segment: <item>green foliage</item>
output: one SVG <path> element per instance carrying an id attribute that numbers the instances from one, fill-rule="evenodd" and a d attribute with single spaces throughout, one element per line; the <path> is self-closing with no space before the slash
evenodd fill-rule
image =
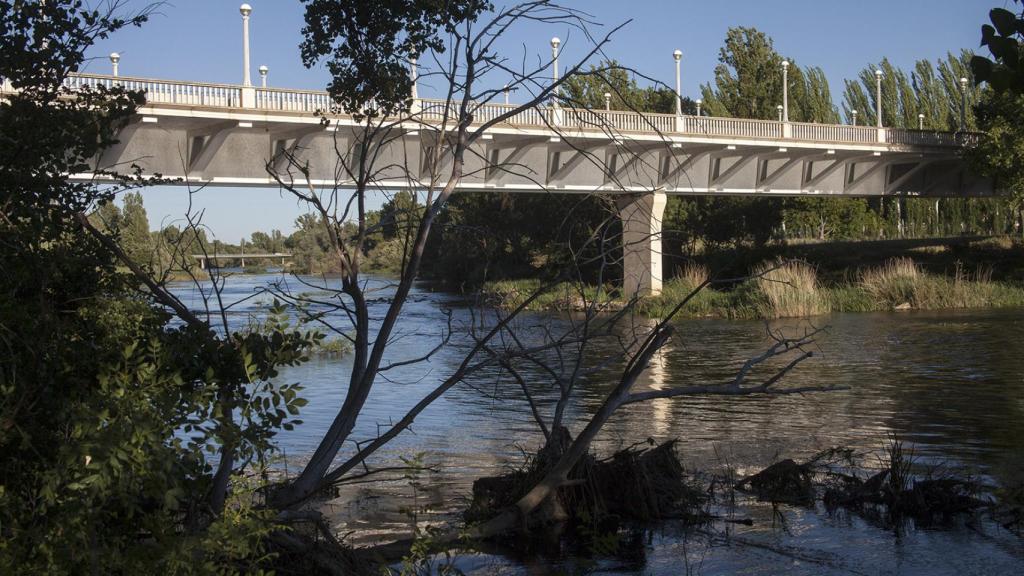
<path id="1" fill-rule="evenodd" d="M 968 159 L 978 172 L 993 179 L 996 186 L 1012 193 L 1014 200 L 1014 208 L 1019 211 L 1024 203 L 1024 121 L 1024 71 L 1021 42 L 1024 37 L 1024 12 L 1015 13 L 1003 8 L 995 8 L 990 13 L 991 25 L 983 25 L 981 44 L 989 49 L 993 59 L 977 56 L 969 62 L 977 83 L 987 83 L 990 88 L 977 106 L 978 126 L 984 133 L 978 146 L 968 154 Z"/>
<path id="2" fill-rule="evenodd" d="M 348 111 L 362 110 L 372 104 L 371 115 L 389 115 L 401 109 L 407 109 L 410 101 L 412 83 L 408 70 L 408 59 L 428 51 L 443 52 L 445 33 L 453 31 L 456 23 L 475 21 L 479 14 L 491 8 L 491 2 L 484 0 L 452 0 L 441 3 L 431 0 L 400 0 L 388 2 L 366 2 L 362 0 L 303 0 L 306 5 L 301 52 L 304 65 L 311 67 L 325 59 L 331 78 L 328 90 L 334 100 Z"/>
<path id="3" fill-rule="evenodd" d="M 204 324 L 172 322 L 170 315 L 121 270 L 113 253 L 81 225 L 93 208 L 93 219 L 139 262 L 152 257 L 153 245 L 140 195 L 126 194 L 124 210 L 117 210 L 110 201 L 124 186 L 101 189 L 92 184 L 68 182 L 66 174 L 90 172 L 90 161 L 115 142 L 115 135 L 142 102 L 142 95 L 117 89 L 67 92 L 61 81 L 82 62 L 82 50 L 124 25 L 142 23 L 144 16 L 125 19 L 84 8 L 83 2 L 54 0 L 46 2 L 0 2 L 0 75 L 24 90 L 0 101 L 0 279 L 0 574 L 56 574 L 255 573 L 266 559 L 262 544 L 274 526 L 268 514 L 254 508 L 255 488 L 244 481 L 218 490 L 215 471 L 220 463 L 265 463 L 276 430 L 291 426 L 302 403 L 297 386 L 271 384 L 279 366 L 301 362 L 316 336 L 288 330 L 278 320 L 270 331 L 219 336 Z M 241 480 L 242 470 L 231 465 L 225 478 Z"/>
<path id="4" fill-rule="evenodd" d="M 1019 94 L 1024 93 L 1024 61 L 1021 57 L 1022 53 L 1021 41 L 1024 36 L 1024 12 L 1015 13 L 1005 8 L 995 8 L 990 11 L 991 25 L 987 24 L 982 27 L 981 46 L 987 46 L 992 55 L 992 59 L 981 56 L 974 57 L 971 61 L 971 67 L 978 83 L 989 83 L 995 92 Z M 1021 0 L 1014 0 L 1016 4 Z"/>
<path id="5" fill-rule="evenodd" d="M 852 121 L 852 110 L 858 111 L 858 125 L 876 125 L 877 83 L 875 69 L 882 71 L 882 118 L 884 126 L 911 129 L 917 129 L 921 123 L 925 129 L 955 131 L 960 129 L 962 103 L 966 94 L 966 129 L 973 130 L 978 126 L 972 110 L 982 93 L 970 82 L 964 93 L 960 78 L 971 78 L 969 63 L 974 54 L 965 49 L 959 55 L 949 54 L 934 64 L 927 60 L 918 60 L 910 75 L 884 59 L 876 66 L 867 66 L 859 74 L 857 80 L 846 80 L 843 105 L 848 123 Z M 924 114 L 923 121 L 918 115 Z"/>
<path id="6" fill-rule="evenodd" d="M 608 232 L 608 245 L 601 246 L 589 241 L 597 231 L 619 225 L 612 207 L 603 199 L 591 196 L 578 196 L 555 194 L 527 194 L 467 193 L 454 196 L 435 222 L 435 229 L 427 246 L 424 263 L 425 272 L 430 276 L 454 286 L 476 286 L 485 281 L 521 277 L 555 277 L 579 265 L 583 273 L 595 278 L 601 263 L 593 258 L 602 250 L 615 250 L 617 234 Z"/>
<path id="7" fill-rule="evenodd" d="M 671 114 L 675 113 L 674 91 L 664 86 L 649 86 L 641 88 L 634 77 L 615 60 L 605 60 L 596 65 L 591 65 L 587 72 L 581 72 L 566 79 L 564 86 L 564 97 L 575 107 L 599 110 L 604 110 L 606 106 L 605 93 L 610 94 L 610 99 L 607 103 L 611 110 L 624 110 Z M 683 114 L 696 114 L 696 104 L 689 98 L 684 97 L 681 102 Z"/>

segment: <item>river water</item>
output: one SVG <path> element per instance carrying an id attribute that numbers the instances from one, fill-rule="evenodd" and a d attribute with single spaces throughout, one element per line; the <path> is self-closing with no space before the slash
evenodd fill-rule
<path id="1" fill-rule="evenodd" d="M 659 400 L 625 407 L 608 423 L 594 447 L 601 454 L 651 438 L 659 441 L 678 439 L 683 464 L 690 470 L 734 469 L 737 474 L 751 473 L 782 458 L 805 458 L 831 445 L 855 448 L 870 467 L 894 434 L 913 451 L 918 470 L 950 470 L 974 476 L 993 487 L 1018 486 L 1024 479 L 1024 309 L 830 315 L 812 320 L 829 328 L 816 342 L 816 354 L 785 378 L 785 386 L 842 386 L 842 391 L 775 397 L 699 397 Z M 469 574 L 553 574 L 587 572 L 623 574 L 1024 574 L 1024 545 L 1019 538 L 989 523 L 951 528 L 915 529 L 899 535 L 850 514 L 828 514 L 824 510 L 781 506 L 781 520 L 769 505 L 742 500 L 731 513 L 754 521 L 752 526 L 717 527 L 715 534 L 689 532 L 670 523 L 648 530 L 642 559 L 550 557 L 509 559 L 499 555 L 479 554 L 460 557 L 458 566 Z M 441 470 L 422 479 L 427 488 L 414 492 L 407 481 L 353 485 L 325 507 L 340 532 L 357 531 L 356 544 L 409 536 L 413 509 L 419 522 L 446 519 L 465 507 L 472 481 L 522 463 L 522 451 L 536 450 L 542 439 L 514 382 L 485 376 L 453 389 L 421 414 L 414 426 L 381 451 L 372 463 L 385 466 L 421 452 L 424 462 Z M 477 318 L 460 297 L 419 287 L 407 305 L 388 362 L 419 356 L 438 344 L 450 309 L 455 334 L 450 345 L 425 363 L 394 370 L 376 383 L 355 435 L 365 440 L 396 419 L 452 371 L 472 343 L 462 335 Z M 637 385 L 640 389 L 726 381 L 745 360 L 767 348 L 766 326 L 793 334 L 808 327 L 807 321 L 763 322 L 712 320 L 680 320 L 677 335 Z M 310 454 L 343 400 L 350 358 L 321 358 L 281 372 L 281 382 L 301 382 L 308 402 L 301 415 L 304 424 L 278 437 L 278 445 L 292 467 Z M 578 425 L 595 410 L 612 384 L 613 367 L 584 381 L 570 420 Z M 249 297 L 270 281 L 286 281 L 295 293 L 316 291 L 294 279 L 270 274 L 229 277 L 223 298 L 230 302 Z M 231 308 L 230 319 L 238 325 L 260 315 L 271 298 L 261 294 Z M 521 322 L 525 332 L 561 319 L 534 313 Z M 551 397 L 542 373 L 528 377 L 542 403 Z M 195 308 L 200 305 L 195 288 L 182 284 L 174 289 Z M 386 304 L 381 300 L 371 311 L 380 316 Z"/>

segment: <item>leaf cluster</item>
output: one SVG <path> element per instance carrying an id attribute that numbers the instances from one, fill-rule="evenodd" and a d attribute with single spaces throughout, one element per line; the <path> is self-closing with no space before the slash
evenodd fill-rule
<path id="1" fill-rule="evenodd" d="M 1024 11 L 1016 13 L 1004 8 L 994 8 L 989 13 L 991 24 L 983 24 L 981 46 L 987 46 L 992 55 L 991 59 L 981 56 L 975 56 L 971 63 L 976 83 L 989 83 L 996 91 L 1012 91 L 1016 93 L 1024 92 L 1024 59 L 1021 42 L 1024 37 Z M 1021 0 L 1014 0 L 1016 4 Z"/>
<path id="2" fill-rule="evenodd" d="M 493 7 L 489 0 L 392 0 L 384 2 L 367 2 L 363 0 L 302 0 L 305 4 L 305 26 L 302 31 L 304 39 L 300 46 L 303 63 L 309 68 L 324 59 L 332 79 L 327 90 L 343 110 L 353 112 L 363 111 L 370 116 L 389 115 L 409 108 L 412 83 L 408 68 L 409 59 L 430 52 L 437 54 L 445 52 L 443 33 L 452 33 L 457 23 L 475 21 L 479 14 Z"/>

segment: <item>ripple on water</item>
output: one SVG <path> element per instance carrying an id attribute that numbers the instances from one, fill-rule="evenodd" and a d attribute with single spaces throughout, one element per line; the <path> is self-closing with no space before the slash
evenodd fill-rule
<path id="1" fill-rule="evenodd" d="M 827 317 L 829 331 L 818 343 L 819 353 L 786 378 L 792 386 L 833 385 L 849 389 L 826 394 L 764 398 L 698 397 L 627 406 L 609 422 L 595 447 L 606 451 L 652 437 L 660 440 L 678 438 L 686 467 L 706 469 L 725 465 L 754 470 L 780 457 L 803 457 L 831 445 L 849 446 L 868 454 L 880 454 L 892 433 L 906 439 L 923 463 L 968 471 L 1005 486 L 1024 480 L 1024 382 L 1019 367 L 1024 354 L 1024 310 L 846 314 Z M 605 566 L 617 574 L 678 574 L 687 561 L 703 574 L 988 574 L 1021 573 L 1024 550 L 994 535 L 967 530 L 919 531 L 898 539 L 856 517 L 786 508 L 787 530 L 772 527 L 770 511 L 754 503 L 741 511 L 757 519 L 755 527 L 734 532 L 748 543 L 729 546 L 667 526 L 653 534 L 642 569 Z M 457 387 L 421 414 L 411 432 L 401 435 L 375 458 L 377 464 L 425 450 L 427 462 L 442 466 L 426 498 L 435 519 L 460 509 L 474 479 L 519 464 L 522 449 L 533 449 L 540 437 L 514 382 L 497 380 L 492 373 Z M 424 365 L 396 369 L 376 385 L 354 435 L 365 440 L 396 419 L 454 369 L 471 344 L 464 335 L 473 318 L 456 297 L 418 290 L 403 315 L 402 337 L 391 350 L 389 361 L 415 357 L 435 346 L 447 321 L 443 308 L 452 308 L 456 333 L 451 346 Z M 698 320 L 679 322 L 678 335 L 637 386 L 653 388 L 728 380 L 742 361 L 765 348 L 765 324 L 760 322 Z M 344 357 L 282 370 L 281 381 L 303 383 L 309 404 L 302 410 L 303 425 L 278 437 L 280 448 L 297 461 L 310 453 L 343 401 L 351 359 Z M 402 483 L 355 488 L 335 503 L 339 522 L 381 539 L 409 532 L 408 518 L 397 511 L 411 499 L 409 488 Z M 469 573 L 524 573 L 556 569 L 572 559 L 547 559 L 543 568 L 482 555 L 467 558 L 462 566 Z M 609 389 L 610 371 L 584 380 L 568 416 L 575 424 L 587 419 Z M 241 300 L 265 284 L 272 276 L 241 276 L 229 280 L 226 296 Z M 540 371 L 526 375 L 539 402 L 549 411 L 553 397 L 549 379 Z M 271 298 L 263 296 L 242 302 L 232 313 L 232 322 L 260 315 Z M 181 285 L 175 289 L 193 308 L 201 305 L 197 290 Z M 773 326 L 799 330 L 804 323 L 789 320 Z M 523 326 L 537 325 L 547 318 L 533 314 Z M 374 316 L 382 315 L 384 303 L 375 303 Z"/>

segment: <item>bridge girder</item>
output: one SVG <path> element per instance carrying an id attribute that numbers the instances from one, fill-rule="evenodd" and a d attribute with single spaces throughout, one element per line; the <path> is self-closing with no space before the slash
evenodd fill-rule
<path id="1" fill-rule="evenodd" d="M 470 147 L 459 191 L 479 191 L 589 193 L 617 194 L 661 191 L 673 195 L 840 195 L 866 197 L 883 195 L 930 196 L 987 196 L 992 194 L 990 183 L 969 173 L 961 160 L 947 149 L 876 144 L 824 145 L 804 142 L 648 134 L 626 135 L 597 130 L 556 133 L 551 131 L 496 127 Z M 258 114 L 151 107 L 143 111 L 144 121 L 132 121 L 119 135 L 121 143 L 107 150 L 96 166 L 123 171 L 135 163 L 147 174 L 158 173 L 196 185 L 277 186 L 267 171 L 268 164 L 291 181 L 321 187 L 351 188 L 359 177 L 374 182 L 377 188 L 427 187 L 431 172 L 444 173 L 452 158 L 442 154 L 440 170 L 430 168 L 443 136 L 427 125 L 395 126 L 373 150 L 373 174 L 361 170 L 362 127 L 341 121 L 326 127 L 309 115 Z"/>

